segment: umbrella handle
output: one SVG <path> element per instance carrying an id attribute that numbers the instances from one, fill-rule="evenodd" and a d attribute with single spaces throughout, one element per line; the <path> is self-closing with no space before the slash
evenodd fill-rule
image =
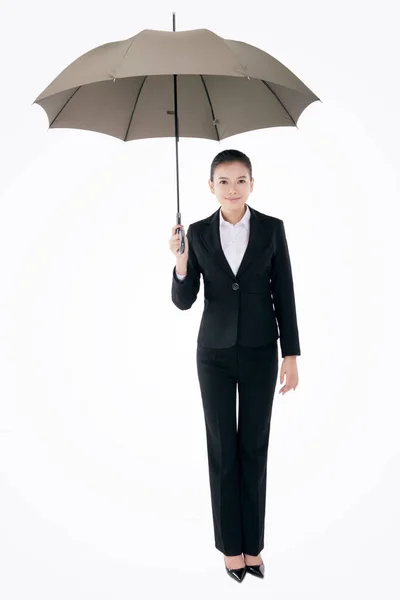
<path id="1" fill-rule="evenodd" d="M 185 234 L 182 228 L 178 228 L 175 230 L 175 234 L 180 233 L 180 241 L 179 254 L 183 254 L 185 250 Z M 176 215 L 177 221 L 177 225 L 181 225 L 181 215 L 178 207 L 178 211 Z"/>
<path id="2" fill-rule="evenodd" d="M 184 232 L 182 228 L 177 228 L 175 232 L 175 234 L 180 233 L 180 241 L 179 254 L 183 254 L 185 250 L 185 236 Z"/>

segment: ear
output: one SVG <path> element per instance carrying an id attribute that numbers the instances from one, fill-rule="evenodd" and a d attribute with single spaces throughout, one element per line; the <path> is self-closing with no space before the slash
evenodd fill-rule
<path id="1" fill-rule="evenodd" d="M 214 185 L 212 181 L 210 180 L 208 180 L 209 187 L 211 192 L 214 194 L 215 194 Z"/>
<path id="2" fill-rule="evenodd" d="M 253 190 L 254 184 L 254 179 L 253 177 L 251 181 L 250 192 L 254 191 Z"/>

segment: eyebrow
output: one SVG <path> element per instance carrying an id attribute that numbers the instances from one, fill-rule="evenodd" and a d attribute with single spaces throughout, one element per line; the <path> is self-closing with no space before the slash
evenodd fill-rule
<path id="1" fill-rule="evenodd" d="M 227 177 L 221 176 L 220 175 L 219 179 L 228 179 Z M 237 177 L 239 178 L 245 178 L 248 176 L 244 175 L 242 176 Z"/>

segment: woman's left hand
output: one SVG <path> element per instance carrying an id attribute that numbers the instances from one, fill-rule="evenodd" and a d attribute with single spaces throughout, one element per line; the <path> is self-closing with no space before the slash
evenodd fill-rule
<path id="1" fill-rule="evenodd" d="M 298 384 L 298 373 L 297 369 L 296 356 L 286 356 L 283 360 L 281 367 L 280 374 L 280 383 L 282 384 L 284 380 L 284 376 L 286 373 L 286 380 L 285 385 L 278 392 L 283 394 L 283 395 L 291 389 L 295 390 Z"/>

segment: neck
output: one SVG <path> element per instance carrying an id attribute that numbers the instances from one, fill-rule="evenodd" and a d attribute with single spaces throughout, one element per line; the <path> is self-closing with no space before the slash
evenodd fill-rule
<path id="1" fill-rule="evenodd" d="M 240 213 L 239 214 L 237 210 L 233 211 L 225 210 L 221 208 L 222 218 L 223 216 L 224 220 L 232 224 L 235 224 L 239 222 L 243 217 L 247 209 L 245 205 Z"/>

